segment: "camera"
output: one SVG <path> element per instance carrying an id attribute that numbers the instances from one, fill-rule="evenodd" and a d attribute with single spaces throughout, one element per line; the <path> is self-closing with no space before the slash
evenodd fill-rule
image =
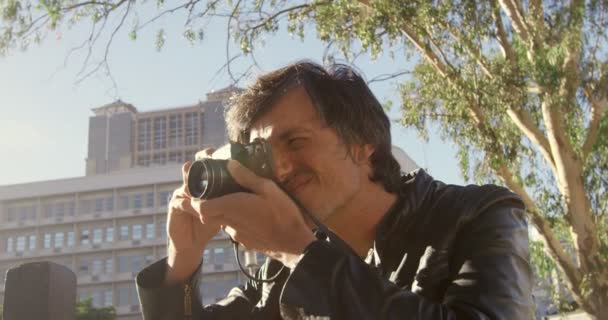
<path id="1" fill-rule="evenodd" d="M 193 162 L 187 174 L 187 182 L 188 188 L 192 197 L 200 199 L 210 199 L 237 192 L 246 192 L 250 191 L 241 186 L 232 178 L 227 169 L 227 164 L 228 160 L 206 158 Z M 266 178 L 272 178 L 273 174 L 273 168 L 272 155 L 269 143 L 265 139 L 257 138 L 248 144 L 230 143 L 230 159 L 236 160 L 259 176 Z"/>

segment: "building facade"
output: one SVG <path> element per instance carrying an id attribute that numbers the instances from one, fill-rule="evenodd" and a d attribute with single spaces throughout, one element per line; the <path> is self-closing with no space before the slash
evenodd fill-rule
<path id="1" fill-rule="evenodd" d="M 120 101 L 94 109 L 89 122 L 89 139 L 85 176 L 72 178 L 4 186 L 0 187 L 0 301 L 4 300 L 4 276 L 7 270 L 24 263 L 39 261 L 50 261 L 69 267 L 77 275 L 77 294 L 80 299 L 91 298 L 95 307 L 114 306 L 119 319 L 142 319 L 134 281 L 135 275 L 147 265 L 166 256 L 166 216 L 168 201 L 173 191 L 182 184 L 181 164 L 194 156 L 196 152 L 207 147 L 219 147 L 227 142 L 223 116 L 226 99 L 238 89 L 228 88 L 207 95 L 207 100 L 190 106 L 143 112 L 138 112 L 133 105 Z M 226 296 L 230 289 L 246 280 L 237 265 L 230 239 L 223 232 L 212 239 L 203 254 L 201 297 L 206 305 Z M 418 167 L 404 151 L 394 146 L 393 152 L 405 171 L 411 171 Z M 255 258 L 260 264 L 264 257 L 258 254 Z"/>
<path id="2" fill-rule="evenodd" d="M 0 187 L 0 301 L 4 300 L 4 275 L 9 268 L 33 261 L 51 261 L 68 267 L 77 275 L 77 294 L 80 299 L 92 298 L 94 306 L 114 306 L 119 319 L 142 319 L 133 277 L 145 266 L 166 256 L 166 216 L 168 200 L 173 191 L 181 185 L 181 164 L 187 159 L 192 159 L 196 152 L 207 147 L 218 147 L 226 143 L 223 115 L 226 99 L 233 91 L 233 87 L 206 95 L 208 100 L 189 106 L 140 113 L 132 105 L 119 101 L 93 110 L 94 115 L 90 118 L 88 155 L 86 161 L 86 175 L 82 177 L 20 184 Z M 230 289 L 244 280 L 236 264 L 231 242 L 225 234 L 219 233 L 209 244 L 204 253 L 202 274 L 204 304 L 225 296 Z"/>

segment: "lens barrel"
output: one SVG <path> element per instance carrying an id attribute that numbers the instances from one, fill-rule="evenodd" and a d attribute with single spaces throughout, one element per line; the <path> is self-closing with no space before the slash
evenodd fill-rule
<path id="1" fill-rule="evenodd" d="M 193 162 L 188 172 L 187 182 L 189 191 L 192 197 L 202 199 L 211 199 L 225 195 L 230 193 L 247 191 L 236 183 L 227 170 L 227 160 L 211 159 L 201 159 Z"/>

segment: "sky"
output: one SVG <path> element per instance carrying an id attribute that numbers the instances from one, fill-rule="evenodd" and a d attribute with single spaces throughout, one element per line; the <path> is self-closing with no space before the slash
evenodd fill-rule
<path id="1" fill-rule="evenodd" d="M 139 33 L 136 42 L 127 38 L 128 27 L 117 34 L 109 51 L 108 60 L 116 88 L 106 74 L 99 72 L 81 82 L 77 82 L 86 52 L 82 50 L 68 56 L 68 52 L 85 38 L 89 29 L 80 24 L 69 30 L 51 31 L 41 45 L 33 45 L 25 51 L 12 51 L 7 57 L 0 57 L 0 185 L 5 185 L 84 176 L 88 134 L 88 119 L 92 114 L 91 109 L 113 102 L 118 98 L 133 105 L 140 111 L 145 111 L 190 105 L 205 99 L 205 93 L 226 87 L 230 82 L 228 74 L 219 68 L 226 62 L 226 27 L 224 21 L 218 20 L 207 25 L 204 42 L 192 45 L 182 37 L 184 19 L 177 14 L 159 20 Z M 457 165 L 454 144 L 442 141 L 432 129 L 429 141 L 425 142 L 418 138 L 416 131 L 395 123 L 392 127 L 393 144 L 405 150 L 412 159 L 437 179 L 456 184 L 464 184 Z M 290 37 L 284 30 L 266 37 L 263 44 L 256 45 L 255 56 L 259 64 L 258 75 L 301 59 L 309 59 L 321 63 L 325 47 L 310 29 L 304 41 Z M 383 55 L 374 62 L 367 56 L 362 56 L 354 63 L 367 79 L 406 68 L 410 64 L 403 55 L 392 60 Z M 399 98 L 396 91 L 398 80 L 378 82 L 371 84 L 372 90 L 380 101 L 392 100 L 394 104 L 389 113 L 391 119 L 399 119 Z M 166 44 L 160 52 L 155 49 L 155 35 L 160 26 L 166 29 Z M 241 60 L 234 63 L 234 72 L 244 71 L 250 60 Z M 104 48 L 98 46 L 92 53 L 93 63 L 103 56 Z M 244 81 L 239 86 L 245 86 L 251 81 Z M 231 46 L 233 54 L 239 50 Z"/>

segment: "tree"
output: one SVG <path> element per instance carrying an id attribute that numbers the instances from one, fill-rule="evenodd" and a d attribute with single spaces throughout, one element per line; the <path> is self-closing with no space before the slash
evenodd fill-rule
<path id="1" fill-rule="evenodd" d="M 76 320 L 112 320 L 116 319 L 116 315 L 114 307 L 107 307 L 95 308 L 92 303 L 92 297 L 87 299 L 83 300 L 76 303 L 75 312 L 76 312 L 75 317 Z"/>
<path id="2" fill-rule="evenodd" d="M 409 1 L 389 0 L 316 0 L 299 2 L 268 0 L 244 1 L 182 1 L 167 9 L 163 0 L 157 0 L 157 15 L 144 23 L 135 23 L 129 34 L 134 40 L 139 30 L 162 16 L 180 11 L 187 17 L 184 36 L 193 41 L 203 38 L 205 19 L 223 17 L 226 21 L 229 40 L 240 44 L 242 53 L 251 55 L 262 36 L 271 35 L 283 28 L 302 38 L 308 27 L 314 27 L 317 37 L 349 60 L 365 52 L 376 58 L 404 57 L 415 65 L 381 78 L 388 79 L 409 74 L 400 84 L 402 124 L 417 129 L 424 139 L 430 124 L 438 124 L 441 136 L 457 144 L 459 161 L 463 176 L 481 182 L 500 181 L 522 197 L 531 221 L 541 235 L 542 243 L 533 243 L 532 247 L 541 275 L 555 265 L 576 303 L 588 313 L 602 319 L 608 319 L 608 118 L 606 114 L 608 94 L 607 0 L 542 1 L 538 0 L 413 0 Z M 127 18 L 142 7 L 142 2 L 134 0 L 83 1 L 61 0 L 37 2 L 5 0 L 1 2 L 2 14 L 2 32 L 0 36 L 0 53 L 38 41 L 49 28 L 57 28 L 65 24 L 90 24 L 92 32 L 82 45 L 94 45 L 111 15 L 120 15 L 119 23 L 111 28 L 105 51 L 106 56 L 112 40 Z M 156 43 L 162 47 L 165 35 L 161 28 Z M 228 71 L 233 57 L 227 51 Z"/>

